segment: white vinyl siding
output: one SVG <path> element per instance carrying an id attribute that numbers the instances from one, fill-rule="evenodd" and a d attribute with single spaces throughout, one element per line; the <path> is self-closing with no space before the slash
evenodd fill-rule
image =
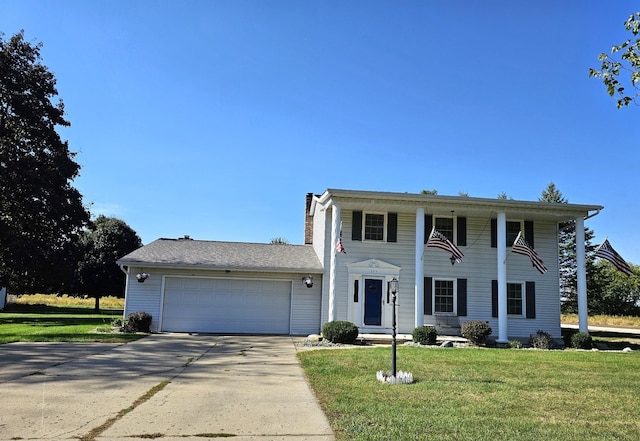
<path id="1" fill-rule="evenodd" d="M 353 298 L 353 281 L 349 279 L 346 264 L 374 258 L 400 267 L 400 290 L 398 300 L 398 333 L 411 333 L 414 327 L 415 283 L 415 213 L 398 212 L 398 243 L 351 241 L 352 210 L 342 207 L 343 241 L 347 254 L 337 255 L 337 266 L 336 285 L 340 294 L 336 298 L 338 320 L 348 320 L 348 300 Z M 451 266 L 450 254 L 437 248 L 425 247 L 423 258 L 424 276 L 436 279 L 467 279 L 467 316 L 460 318 L 460 322 L 477 319 L 489 322 L 497 336 L 498 325 L 497 318 L 492 317 L 491 281 L 497 278 L 497 249 L 491 247 L 490 218 L 467 217 L 467 246 L 459 246 L 464 255 L 463 262 Z M 523 316 L 508 316 L 508 336 L 528 336 L 540 329 L 550 332 L 553 336 L 560 336 L 560 306 L 558 289 L 557 228 L 553 221 L 534 221 L 535 247 L 550 271 L 543 275 L 534 269 L 526 256 L 508 253 L 507 272 L 509 280 L 532 281 L 536 283 L 536 319 L 528 319 Z M 322 324 L 327 322 L 328 284 L 323 289 Z M 326 247 L 323 262 L 325 268 L 329 268 L 331 248 Z M 436 324 L 435 316 L 425 315 L 425 324 Z M 325 225 L 324 240 L 330 240 L 330 225 Z"/>
<path id="2" fill-rule="evenodd" d="M 137 282 L 135 275 L 140 272 L 142 272 L 142 268 L 130 267 L 127 282 L 125 300 L 124 319 L 130 314 L 136 312 L 147 312 L 152 316 L 152 320 L 150 328 L 152 332 L 159 332 L 159 321 L 161 306 L 162 274 L 155 272 L 143 283 Z M 149 268 L 145 268 L 145 272 L 150 272 Z"/>
<path id="3" fill-rule="evenodd" d="M 347 264 L 364 261 L 373 258 L 400 267 L 400 289 L 397 306 L 398 332 L 403 333 L 411 333 L 413 329 L 414 305 L 414 298 L 415 258 L 415 213 L 398 213 L 397 222 L 397 242 L 357 241 L 351 240 L 352 222 L 352 210 L 342 208 L 341 212 L 343 231 L 343 244 L 348 254 L 337 254 L 336 261 L 338 270 L 336 276 L 337 296 L 336 300 L 337 320 L 353 320 L 349 315 L 349 302 L 353 302 L 353 280 L 350 280 L 347 268 Z M 386 303 L 386 285 L 383 286 L 385 302 L 382 308 L 386 308 L 383 314 L 384 319 L 383 328 L 390 331 L 391 325 L 391 305 Z M 328 321 L 328 302 L 329 282 L 323 288 L 322 325 Z M 332 249 L 327 247 L 325 253 L 323 264 L 328 271 Z M 325 236 L 329 241 L 330 235 L 330 221 L 325 229 Z M 375 269 L 372 269 L 372 279 L 376 276 Z"/>

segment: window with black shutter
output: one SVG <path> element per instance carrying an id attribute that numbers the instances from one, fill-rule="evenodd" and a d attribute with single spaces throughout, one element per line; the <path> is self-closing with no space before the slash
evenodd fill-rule
<path id="1" fill-rule="evenodd" d="M 527 319 L 536 319 L 535 281 L 528 281 L 524 283 L 507 283 L 507 315 L 516 315 L 523 316 L 523 311 Z M 498 317 L 498 280 L 492 280 L 492 317 Z"/>
<path id="2" fill-rule="evenodd" d="M 534 225 L 533 221 L 506 221 L 506 246 L 511 248 L 519 232 L 523 233 L 526 241 L 533 247 L 534 235 Z M 491 219 L 491 248 L 497 248 L 497 219 Z"/>
<path id="3" fill-rule="evenodd" d="M 457 279 L 457 316 L 467 316 L 467 279 Z"/>
<path id="4" fill-rule="evenodd" d="M 353 211 L 352 226 L 352 241 L 362 241 L 362 225 L 363 211 Z"/>
<path id="5" fill-rule="evenodd" d="M 432 277 L 425 277 L 424 280 L 424 315 L 433 315 L 432 300 Z"/>
<path id="6" fill-rule="evenodd" d="M 424 243 L 427 243 L 428 239 L 433 227 L 453 243 L 455 243 L 459 246 L 466 246 L 467 238 L 467 221 L 466 217 L 460 217 L 425 215 L 424 238 Z"/>
<path id="7" fill-rule="evenodd" d="M 397 229 L 398 217 L 397 213 L 370 213 L 359 211 L 353 211 L 352 230 L 352 241 L 378 241 L 397 242 Z"/>

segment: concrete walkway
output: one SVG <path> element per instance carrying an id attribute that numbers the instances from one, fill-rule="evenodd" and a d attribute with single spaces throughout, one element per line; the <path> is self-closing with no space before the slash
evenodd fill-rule
<path id="1" fill-rule="evenodd" d="M 593 326 L 589 325 L 588 328 L 589 332 L 599 332 L 619 334 L 640 335 L 640 329 L 636 328 L 607 327 L 601 326 Z M 567 324 L 562 324 L 562 328 L 573 329 L 579 329 L 579 325 Z"/>
<path id="2" fill-rule="evenodd" d="M 123 345 L 40 343 L 0 344 L 0 440 L 33 439 L 121 441 L 156 437 L 163 440 L 209 440 L 216 436 L 231 436 L 238 441 L 261 440 L 335 440 L 330 426 L 307 384 L 295 355 L 296 351 L 292 337 L 253 336 L 220 336 L 173 334 L 161 334 Z"/>

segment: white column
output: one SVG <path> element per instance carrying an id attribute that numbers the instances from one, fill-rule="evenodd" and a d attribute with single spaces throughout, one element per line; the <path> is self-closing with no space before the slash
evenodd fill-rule
<path id="1" fill-rule="evenodd" d="M 584 219 L 579 216 L 576 220 L 575 230 L 576 232 L 576 256 L 577 270 L 576 274 L 577 278 L 577 288 L 578 308 L 579 328 L 579 332 L 588 332 L 588 318 L 587 295 L 586 272 L 585 245 L 585 238 Z"/>
<path id="2" fill-rule="evenodd" d="M 415 257 L 415 327 L 419 327 L 424 325 L 424 267 L 423 263 L 424 245 L 424 237 L 425 215 L 424 208 L 418 208 L 416 212 Z"/>
<path id="3" fill-rule="evenodd" d="M 329 288 L 328 322 L 337 320 L 336 301 L 336 245 L 339 238 L 340 230 L 340 219 L 341 215 L 340 210 L 340 206 L 336 204 L 332 204 L 332 219 L 331 242 L 329 245 L 330 249 L 330 265 Z"/>
<path id="4" fill-rule="evenodd" d="M 508 343 L 507 306 L 507 292 L 506 263 L 506 215 L 503 211 L 497 214 L 497 266 L 498 288 L 498 343 Z"/>

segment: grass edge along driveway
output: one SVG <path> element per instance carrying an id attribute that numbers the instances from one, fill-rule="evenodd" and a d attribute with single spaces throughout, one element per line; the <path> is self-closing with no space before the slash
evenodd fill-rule
<path id="1" fill-rule="evenodd" d="M 390 348 L 378 347 L 333 350 L 322 349 L 299 352 L 298 356 L 309 381 L 339 440 L 441 440 L 534 441 L 545 440 L 569 441 L 578 440 L 637 440 L 640 427 L 637 411 L 640 407 L 640 352 L 625 353 L 615 352 L 516 350 L 476 348 L 461 349 L 398 347 L 398 369 L 413 373 L 416 383 L 409 385 L 382 384 L 376 380 L 376 370 L 389 370 Z"/>
<path id="2" fill-rule="evenodd" d="M 92 309 L 55 307 L 40 305 L 19 305 L 4 311 L 0 312 L 0 344 L 15 342 L 89 342 L 126 343 L 143 337 L 147 334 L 113 334 L 109 332 L 114 319 L 122 317 L 122 310 L 105 310 L 100 313 L 94 313 Z M 95 329 L 101 329 L 107 332 L 97 333 Z"/>

